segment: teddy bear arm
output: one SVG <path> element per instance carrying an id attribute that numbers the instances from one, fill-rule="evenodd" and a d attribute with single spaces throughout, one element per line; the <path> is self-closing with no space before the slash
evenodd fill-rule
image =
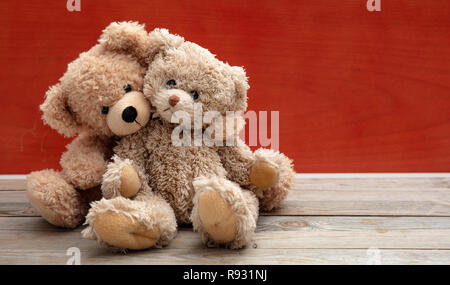
<path id="1" fill-rule="evenodd" d="M 67 151 L 62 155 L 60 163 L 62 167 L 62 173 L 66 180 L 78 189 L 84 190 L 101 185 L 102 177 L 106 169 L 106 162 L 107 150 L 106 143 L 96 137 L 85 135 L 81 135 L 73 140 L 67 147 Z"/>
<path id="2" fill-rule="evenodd" d="M 102 185 L 101 187 L 103 196 L 108 199 L 116 197 L 121 197 L 130 198 L 135 197 L 138 193 L 148 189 L 148 181 L 145 168 L 131 160 L 127 158 L 120 158 L 117 154 L 113 156 L 112 162 L 108 163 L 106 171 L 103 177 Z"/>
<path id="3" fill-rule="evenodd" d="M 251 184 L 249 178 L 250 168 L 254 161 L 254 158 L 251 151 L 245 147 L 237 146 L 226 146 L 218 148 L 218 153 L 220 157 L 223 166 L 227 172 L 227 178 L 243 187 L 247 187 Z"/>
<path id="4" fill-rule="evenodd" d="M 237 145 L 219 148 L 219 154 L 221 157 L 222 162 L 228 174 L 228 178 L 232 181 L 237 183 L 243 187 L 255 189 L 267 189 L 277 184 L 279 177 L 279 170 L 276 165 L 268 160 L 255 155 L 247 145 L 238 138 Z"/>
<path id="5" fill-rule="evenodd" d="M 293 187 L 295 179 L 295 172 L 292 160 L 282 153 L 271 149 L 266 149 L 260 148 L 254 152 L 257 162 L 253 167 L 256 174 L 264 176 L 269 171 L 266 166 L 274 167 L 277 170 L 275 184 L 271 185 L 267 184 L 266 187 L 262 187 L 256 191 L 259 198 L 260 205 L 260 209 L 264 211 L 269 211 L 279 206 L 283 200 L 285 200 L 290 190 Z"/>
<path id="6" fill-rule="evenodd" d="M 103 177 L 102 186 L 102 190 L 104 198 L 111 198 L 120 196 L 130 198 L 135 196 L 148 185 L 148 178 L 146 172 L 146 162 L 148 157 L 148 153 L 145 147 L 143 138 L 146 136 L 146 130 L 142 129 L 136 133 L 122 138 L 119 144 L 118 144 L 113 148 L 114 154 L 111 162 L 107 164 L 107 169 Z"/>
<path id="7" fill-rule="evenodd" d="M 265 211 L 269 211 L 279 206 L 286 197 L 293 184 L 295 174 L 291 160 L 283 154 L 269 149 L 259 149 L 254 152 L 251 151 L 249 147 L 242 142 L 235 146 L 218 148 L 218 152 L 221 158 L 221 161 L 227 173 L 227 178 L 243 187 L 255 193 L 259 199 L 261 209 Z"/>
<path id="8" fill-rule="evenodd" d="M 113 149 L 115 154 L 113 158 L 113 162 L 109 163 L 107 173 L 104 177 L 102 184 L 102 189 L 110 194 L 114 192 L 113 196 L 133 197 L 147 188 L 149 180 L 146 169 L 146 165 L 149 155 L 144 143 L 147 132 L 146 129 L 141 129 L 139 132 L 122 138 L 119 144 Z"/>

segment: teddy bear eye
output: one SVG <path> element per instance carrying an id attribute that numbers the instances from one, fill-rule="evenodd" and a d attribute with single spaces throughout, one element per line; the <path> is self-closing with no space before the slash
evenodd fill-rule
<path id="1" fill-rule="evenodd" d="M 103 106 L 101 111 L 103 115 L 104 113 L 105 115 L 108 114 L 109 110 L 109 107 L 107 106 Z"/>
<path id="2" fill-rule="evenodd" d="M 132 91 L 132 88 L 130 84 L 126 84 L 123 88 L 124 88 L 126 94 L 127 93 Z"/>
<path id="3" fill-rule="evenodd" d="M 191 91 L 191 94 L 194 100 L 197 100 L 199 98 L 199 94 L 198 93 L 196 90 L 192 90 L 194 91 Z"/>
<path id="4" fill-rule="evenodd" d="M 176 81 L 173 79 L 171 79 L 167 81 L 166 85 L 170 87 L 172 87 L 176 86 Z"/>

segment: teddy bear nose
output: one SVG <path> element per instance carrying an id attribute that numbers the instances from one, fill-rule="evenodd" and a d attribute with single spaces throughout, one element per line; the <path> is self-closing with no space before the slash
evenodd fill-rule
<path id="1" fill-rule="evenodd" d="M 172 107 L 176 105 L 180 100 L 180 98 L 179 97 L 175 95 L 171 95 L 169 98 L 169 103 Z"/>
<path id="2" fill-rule="evenodd" d="M 136 120 L 137 116 L 137 111 L 134 107 L 130 106 L 126 108 L 125 108 L 122 113 L 122 118 L 125 122 L 130 123 L 134 122 Z"/>

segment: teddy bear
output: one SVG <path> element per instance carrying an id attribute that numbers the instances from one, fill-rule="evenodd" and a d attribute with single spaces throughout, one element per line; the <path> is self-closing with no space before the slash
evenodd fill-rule
<path id="1" fill-rule="evenodd" d="M 135 132 L 147 123 L 150 117 L 150 105 L 143 95 L 143 80 L 147 67 L 145 51 L 148 47 L 148 34 L 143 25 L 133 22 L 113 22 L 102 33 L 97 44 L 69 64 L 67 70 L 56 85 L 50 87 L 46 93 L 44 103 L 40 106 L 43 122 L 66 137 L 76 137 L 67 147 L 60 160 L 61 171 L 49 169 L 33 172 L 28 176 L 26 189 L 28 198 L 34 209 L 48 222 L 59 227 L 73 228 L 79 225 L 85 219 L 91 200 L 97 200 L 101 197 L 100 186 L 107 163 L 112 154 L 112 149 L 119 137 Z"/>
<path id="2" fill-rule="evenodd" d="M 247 107 L 247 91 L 249 87 L 244 69 L 221 61 L 207 50 L 194 43 L 186 41 L 181 36 L 170 34 L 166 29 L 156 29 L 149 34 L 152 45 L 144 82 L 144 95 L 156 109 L 157 115 L 149 121 L 146 127 L 133 134 L 123 137 L 114 150 L 113 160 L 107 167 L 102 184 L 102 188 L 105 199 L 92 203 L 86 221 L 87 227 L 82 233 L 83 237 L 96 240 L 101 244 L 126 249 L 139 249 L 167 245 L 176 235 L 177 224 L 192 224 L 195 231 L 200 232 L 203 242 L 209 246 L 223 245 L 232 248 L 241 248 L 249 242 L 255 230 L 259 209 L 270 210 L 279 205 L 292 186 L 294 174 L 292 161 L 281 153 L 270 150 L 260 149 L 253 153 L 248 146 L 234 135 L 235 142 L 232 146 L 214 145 L 174 145 L 174 132 L 180 125 L 173 123 L 173 116 L 182 111 L 190 121 L 182 127 L 194 127 L 193 132 L 189 128 L 188 136 L 198 133 L 205 134 L 207 130 L 221 120 L 204 121 L 197 127 L 193 124 L 195 108 L 200 105 L 204 112 L 213 112 L 223 118 L 229 112 L 244 112 Z M 234 125 L 235 134 L 242 127 Z M 121 184 L 124 179 L 134 183 Z M 121 193 L 132 193 L 127 197 Z M 233 123 L 237 117 L 232 117 Z"/>

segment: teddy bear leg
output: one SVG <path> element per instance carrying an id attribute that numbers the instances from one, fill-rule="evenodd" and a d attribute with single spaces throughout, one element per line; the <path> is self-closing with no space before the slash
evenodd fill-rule
<path id="1" fill-rule="evenodd" d="M 256 192 L 260 200 L 260 207 L 262 210 L 269 211 L 278 206 L 286 197 L 294 182 L 295 174 L 291 160 L 283 154 L 270 149 L 261 149 L 254 151 L 255 161 L 250 170 L 249 178 L 253 186 L 257 188 Z"/>
<path id="2" fill-rule="evenodd" d="M 100 245 L 123 249 L 140 250 L 149 248 L 155 246 L 165 246 L 173 239 L 176 234 L 176 221 L 174 213 L 172 209 L 166 201 L 156 195 L 152 195 L 141 200 L 132 200 L 121 197 L 117 197 L 109 200 L 103 199 L 92 204 L 86 219 L 87 228 L 82 231 L 82 237 L 97 240 Z"/>
<path id="3" fill-rule="evenodd" d="M 198 177 L 193 183 L 196 193 L 194 197 L 194 205 L 191 216 L 191 219 L 195 230 L 201 233 L 203 242 L 209 246 L 214 246 L 222 244 L 231 248 L 235 249 L 244 247 L 251 239 L 255 229 L 258 215 L 258 201 L 253 192 L 243 190 L 236 184 L 224 178 L 212 177 L 213 178 Z"/>
<path id="4" fill-rule="evenodd" d="M 81 223 L 88 209 L 88 204 L 81 196 L 79 192 L 71 185 L 66 181 L 60 173 L 53 170 L 44 170 L 30 173 L 27 179 L 27 194 L 29 201 L 35 210 L 46 220 L 53 225 L 68 228 L 75 228 Z"/>

